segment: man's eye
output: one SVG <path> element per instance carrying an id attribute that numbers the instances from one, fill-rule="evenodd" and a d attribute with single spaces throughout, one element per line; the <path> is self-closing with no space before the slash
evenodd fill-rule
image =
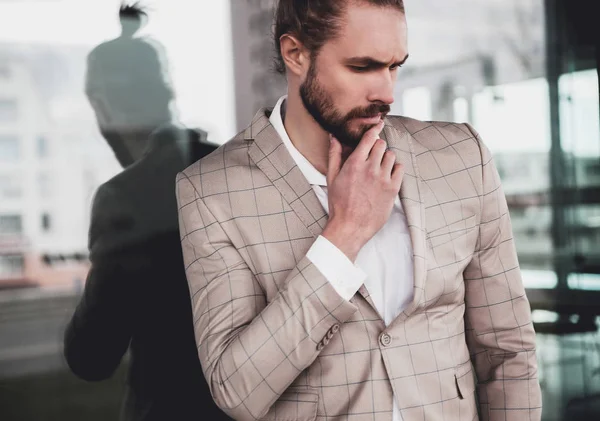
<path id="1" fill-rule="evenodd" d="M 351 69 L 357 72 L 364 72 L 370 69 L 368 68 L 370 67 L 362 66 L 350 66 Z"/>

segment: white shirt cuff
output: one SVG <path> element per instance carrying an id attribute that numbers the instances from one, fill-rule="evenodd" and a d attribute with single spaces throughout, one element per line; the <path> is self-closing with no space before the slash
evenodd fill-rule
<path id="1" fill-rule="evenodd" d="M 352 298 L 366 279 L 367 275 L 359 268 L 350 261 L 347 256 L 328 240 L 322 236 L 318 236 L 316 240 L 308 251 L 306 256 L 317 268 L 321 272 L 334 288 L 338 294 L 348 301 Z"/>

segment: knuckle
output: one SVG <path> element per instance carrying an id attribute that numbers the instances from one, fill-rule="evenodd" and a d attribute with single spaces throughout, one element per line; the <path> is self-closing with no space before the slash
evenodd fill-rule
<path id="1" fill-rule="evenodd" d="M 370 142 L 374 141 L 377 137 L 375 133 L 370 131 L 368 131 L 363 135 L 362 140 L 364 142 Z"/>
<path id="2" fill-rule="evenodd" d="M 346 163 L 348 169 L 351 173 L 355 173 L 359 171 L 360 169 L 360 167 L 357 161 L 353 160 L 352 161 L 348 160 Z"/>
<path id="3" fill-rule="evenodd" d="M 363 137 L 363 142 L 367 147 L 367 149 L 372 148 L 376 143 L 376 138 L 373 136 L 368 136 L 364 138 Z"/>
<path id="4" fill-rule="evenodd" d="M 387 196 L 394 194 L 394 190 L 393 186 L 386 182 L 383 187 L 382 189 L 383 193 Z"/>

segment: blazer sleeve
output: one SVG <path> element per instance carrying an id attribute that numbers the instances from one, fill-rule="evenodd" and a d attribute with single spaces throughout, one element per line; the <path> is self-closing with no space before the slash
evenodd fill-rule
<path id="1" fill-rule="evenodd" d="M 491 421 L 513 419 L 541 420 L 541 394 L 537 373 L 535 332 L 532 324 L 530 307 L 523 284 L 514 241 L 507 202 L 501 186 L 500 178 L 490 152 L 474 129 L 467 124 L 479 147 L 482 161 L 481 217 L 477 245 L 472 259 L 464 271 L 466 311 L 465 318 L 467 343 L 478 379 L 478 394 L 482 419 Z"/>
<path id="2" fill-rule="evenodd" d="M 288 274 L 283 287 L 269 303 L 262 286 L 224 230 L 220 222 L 211 211 L 186 174 L 180 172 L 177 177 L 177 194 L 181 240 L 186 273 L 192 301 L 195 335 L 200 361 L 214 401 L 226 414 L 239 421 L 260 419 L 304 369 L 311 365 L 321 351 L 320 342 L 328 333 L 332 334 L 338 330 L 333 328 L 349 319 L 358 308 L 338 295 L 329 282 L 307 258 L 303 257 Z"/>
<path id="3" fill-rule="evenodd" d="M 109 378 L 118 367 L 129 345 L 133 329 L 133 289 L 132 284 L 136 274 L 127 269 L 133 256 L 130 249 L 118 249 L 108 252 L 105 246 L 106 242 L 115 243 L 114 239 L 103 239 L 113 236 L 114 232 L 109 229 L 109 225 L 114 223 L 114 213 L 111 209 L 119 205 L 116 195 L 108 186 L 102 185 L 94 197 L 90 229 L 90 252 L 91 267 L 87 277 L 83 294 L 77 307 L 65 330 L 63 351 L 67 363 L 73 373 L 84 380 L 97 381 Z"/>

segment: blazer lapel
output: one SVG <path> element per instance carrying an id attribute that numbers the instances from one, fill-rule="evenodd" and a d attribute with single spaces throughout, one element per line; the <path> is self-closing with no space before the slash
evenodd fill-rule
<path id="1" fill-rule="evenodd" d="M 249 155 L 252 160 L 263 172 L 278 190 L 302 222 L 315 238 L 321 234 L 328 220 L 328 216 L 315 194 L 312 188 L 296 164 L 269 120 L 270 111 L 262 108 L 256 115 L 252 123 L 244 133 L 244 138 L 252 143 L 249 148 Z M 376 307 L 364 283 L 358 291 L 376 311 Z"/>
<path id="2" fill-rule="evenodd" d="M 414 294 L 413 300 L 397 318 L 393 323 L 404 321 L 407 317 L 415 311 L 422 298 L 426 274 L 426 246 L 425 223 L 425 212 L 423 196 L 424 192 L 422 182 L 419 173 L 413 144 L 414 140 L 406 128 L 402 127 L 396 127 L 387 122 L 381 134 L 381 138 L 387 141 L 388 146 L 396 155 L 396 160 L 404 165 L 405 172 L 399 196 L 408 222 L 409 231 L 413 250 Z"/>
<path id="3" fill-rule="evenodd" d="M 321 233 L 327 221 L 327 214 L 321 205 L 312 188 L 298 167 L 274 128 L 271 124 L 267 115 L 271 113 L 266 109 L 261 109 L 256 115 L 251 125 L 244 134 L 245 139 L 253 141 L 249 148 L 249 156 L 279 191 L 302 222 L 315 238 Z"/>

